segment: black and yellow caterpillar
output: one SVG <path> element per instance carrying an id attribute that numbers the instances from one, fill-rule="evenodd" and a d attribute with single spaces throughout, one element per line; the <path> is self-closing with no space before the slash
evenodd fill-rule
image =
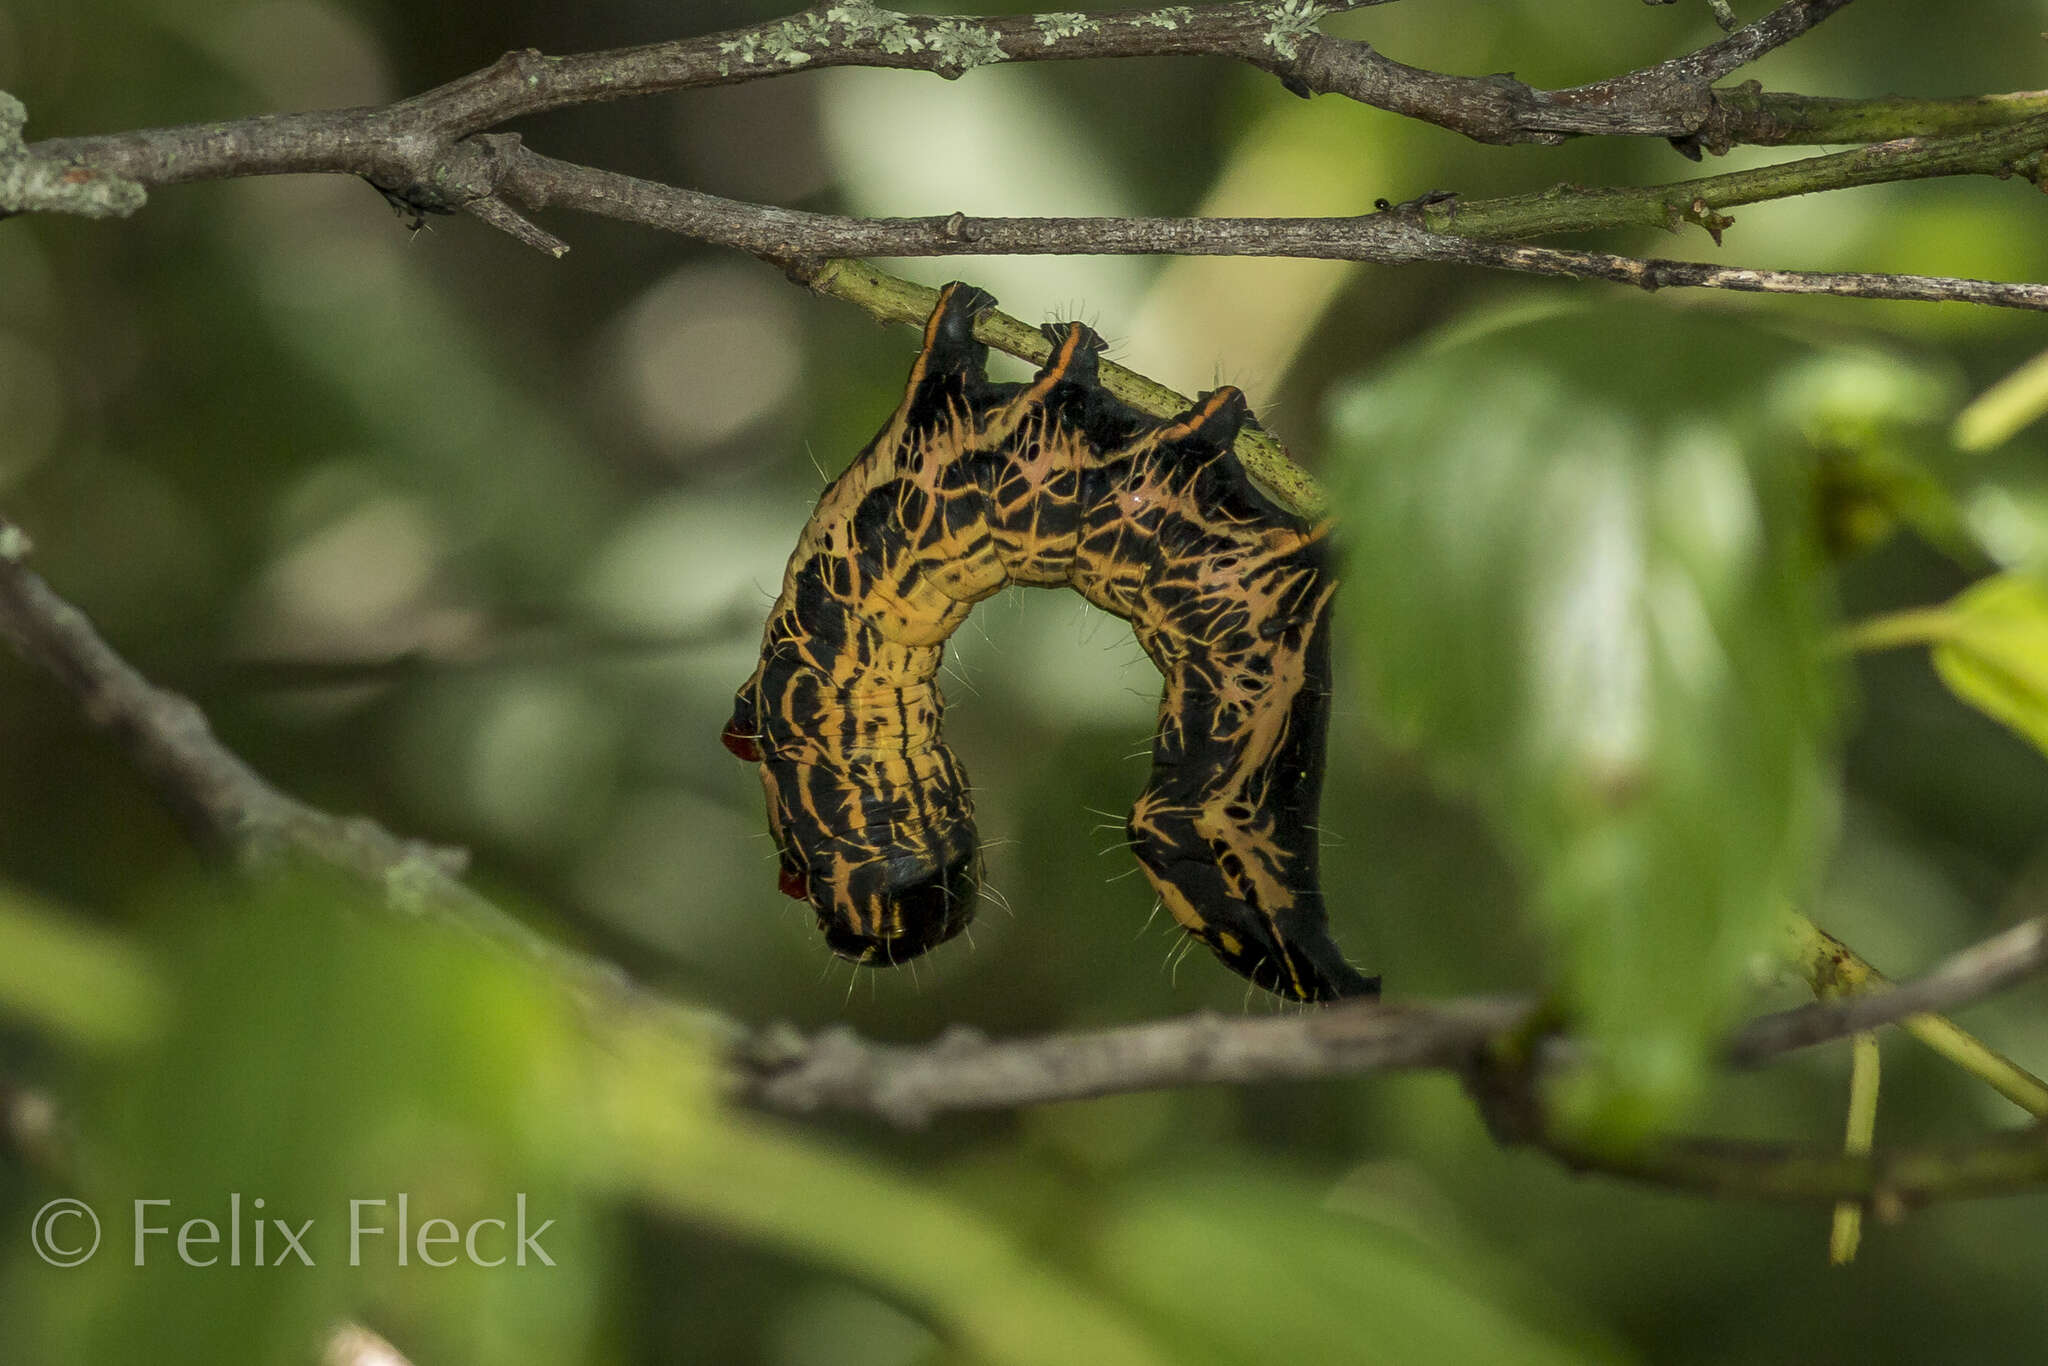
<path id="1" fill-rule="evenodd" d="M 739 690 L 724 744 L 760 767 L 784 892 L 811 903 L 831 950 L 862 963 L 903 963 L 955 935 L 972 919 L 979 893 L 979 850 L 963 768 L 940 734 L 943 701 L 934 683 L 944 644 L 976 603 L 1010 584 L 1068 587 L 1125 620 L 1166 679 L 1150 780 L 1127 821 L 1132 848 L 1174 919 L 1239 974 L 1280 995 L 1311 1002 L 1377 992 L 1379 982 L 1354 970 L 1329 936 L 1318 878 L 1316 829 L 1330 690 L 1328 523 L 1306 524 L 1259 493 L 1231 450 L 1248 410 L 1239 391 L 1222 387 L 1176 418 L 1160 421 L 1114 398 L 1096 379 L 1101 340 L 1081 323 L 1048 326 L 1054 353 L 1028 384 L 991 383 L 972 325 L 993 297 L 957 282 L 942 289 L 901 402 L 881 432 L 825 491 L 791 555 L 755 672 Z"/>

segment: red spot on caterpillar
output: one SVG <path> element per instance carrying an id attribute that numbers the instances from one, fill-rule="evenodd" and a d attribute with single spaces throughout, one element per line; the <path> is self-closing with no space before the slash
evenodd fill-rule
<path id="1" fill-rule="evenodd" d="M 806 876 L 803 872 L 784 867 L 778 873 L 778 888 L 788 897 L 801 901 L 808 899 L 808 884 Z"/>
<path id="2" fill-rule="evenodd" d="M 729 723 L 721 735 L 721 742 L 726 749 L 739 758 L 747 762 L 760 762 L 762 758 L 761 750 L 754 737 L 740 732 Z"/>

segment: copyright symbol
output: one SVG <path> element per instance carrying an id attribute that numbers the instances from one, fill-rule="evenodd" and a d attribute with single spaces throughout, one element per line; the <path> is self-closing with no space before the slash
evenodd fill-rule
<path id="1" fill-rule="evenodd" d="M 61 1268 L 75 1267 L 89 1260 L 97 1250 L 101 1239 L 101 1228 L 95 1212 L 82 1201 L 72 1198 L 59 1198 L 49 1202 L 38 1211 L 32 1223 L 31 1240 L 36 1253 L 48 1264 Z M 83 1221 L 84 1227 L 76 1227 L 77 1221 Z"/>

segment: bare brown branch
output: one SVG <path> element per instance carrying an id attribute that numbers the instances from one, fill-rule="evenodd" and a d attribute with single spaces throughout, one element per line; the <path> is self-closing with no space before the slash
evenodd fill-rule
<path id="1" fill-rule="evenodd" d="M 368 819 L 343 817 L 309 806 L 274 787 L 218 739 L 201 710 L 186 697 L 156 686 L 109 646 L 86 616 L 26 566 L 29 538 L 0 517 L 0 634 L 21 658 L 51 676 L 78 704 L 88 723 L 105 732 L 150 782 L 199 843 L 249 865 L 263 866 L 286 854 L 305 854 L 367 880 L 399 907 L 447 914 L 529 958 L 579 967 L 586 981 L 617 981 L 617 971 L 579 960 L 520 924 L 459 881 L 467 860 L 464 852 L 394 835 Z"/>
<path id="2" fill-rule="evenodd" d="M 922 1125 L 939 1113 L 1002 1108 L 1136 1091 L 1210 1084 L 1302 1079 L 1419 1068 L 1462 1071 L 1489 1041 L 1521 1025 L 1532 1012 L 1528 1002 L 1475 1000 L 1440 1003 L 1341 1005 L 1301 1014 L 1262 1018 L 1196 1015 L 1096 1031 L 1077 1031 L 1031 1039 L 990 1041 L 969 1030 L 954 1029 L 930 1045 L 904 1046 L 871 1043 L 839 1028 L 807 1040 L 783 1030 L 764 1033 L 738 1055 L 747 1075 L 747 1098 L 767 1108 L 802 1114 L 827 1108 L 865 1113 L 899 1125 Z"/>
<path id="3" fill-rule="evenodd" d="M 1298 93 L 1332 93 L 1438 124 L 1486 142 L 1560 141 L 1568 134 L 1646 134 L 1676 138 L 1706 136 L 1717 148 L 1741 139 L 1752 122 L 1782 138 L 1799 124 L 1773 122 L 1768 108 L 1745 104 L 1707 129 L 1716 106 L 1711 82 L 1806 30 L 1848 0 L 1791 0 L 1755 23 L 1693 54 L 1593 85 L 1555 92 L 1537 91 L 1505 76 L 1459 77 L 1404 66 L 1364 43 L 1322 35 L 1315 25 L 1330 12 L 1372 4 L 1282 0 L 1085 15 L 1066 13 L 988 18 L 903 15 L 856 0 L 841 0 L 747 29 L 632 48 L 558 56 L 527 50 L 507 54 L 495 64 L 389 106 L 272 115 L 156 130 L 43 140 L 26 151 L 45 165 L 84 167 L 147 187 L 242 176 L 302 172 L 351 172 L 423 206 L 457 208 L 463 191 L 435 176 L 455 143 L 517 118 L 573 105 L 770 78 L 838 66 L 897 68 L 957 77 L 976 66 L 1003 62 L 1212 55 L 1234 57 L 1273 72 Z"/>
<path id="4" fill-rule="evenodd" d="M 1848 0 L 1794 0 L 1696 52 L 1597 84 L 1544 93 L 1505 77 L 1466 78 L 1405 67 L 1359 42 L 1322 35 L 1317 26 L 1326 15 L 1377 1 L 1278 0 L 1087 15 L 1065 13 L 988 19 L 906 16 L 857 0 L 838 0 L 781 20 L 710 37 L 553 58 L 530 50 L 391 106 L 290 114 L 95 137 L 51 139 L 13 150 L 16 173 L 141 187 L 282 172 L 355 173 L 418 212 L 464 212 L 556 257 L 568 246 L 513 208 L 568 207 L 726 244 L 784 263 L 871 254 L 1218 254 L 1301 257 L 1399 264 L 1438 262 L 1636 285 L 1964 302 L 2037 310 L 2048 306 L 2048 288 L 1950 277 L 1779 271 L 1501 245 L 1502 237 L 1693 220 L 1720 238 L 1719 206 L 1857 184 L 1950 174 L 2038 175 L 2048 124 L 2031 97 L 1822 109 L 1812 100 L 1786 108 L 1753 91 L 1714 92 L 1712 82 L 1809 30 Z M 1204 54 L 1232 56 L 1274 72 L 1297 92 L 1331 91 L 1499 143 L 1594 133 L 1656 134 L 1719 149 L 1741 139 L 1881 132 L 1887 110 L 1918 129 L 1961 127 L 1946 137 L 1900 138 L 1859 152 L 1670 186 L 1595 191 L 1345 219 L 852 219 L 743 204 L 547 158 L 524 148 L 516 134 L 484 132 L 516 117 L 582 103 L 850 65 L 913 68 L 952 77 L 992 62 Z"/>
<path id="5" fill-rule="evenodd" d="M 504 173 L 494 188 L 532 208 L 567 207 L 734 247 L 780 263 L 851 256 L 1076 255 L 1148 254 L 1274 256 L 1397 264 L 1450 263 L 1539 275 L 1601 280 L 1644 288 L 1699 287 L 1754 292 L 1975 303 L 2037 311 L 2048 309 L 2048 285 L 1881 273 L 1777 271 L 1528 246 L 1429 230 L 1415 215 L 1398 211 L 1348 218 L 988 218 L 959 214 L 910 219 L 862 219 L 753 205 L 559 161 L 517 146 L 494 149 L 490 162 Z"/>

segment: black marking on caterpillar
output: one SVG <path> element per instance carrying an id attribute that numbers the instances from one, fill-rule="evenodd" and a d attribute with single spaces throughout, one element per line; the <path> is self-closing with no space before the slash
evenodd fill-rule
<path id="1" fill-rule="evenodd" d="M 1054 354 L 1028 384 L 991 383 L 972 322 L 994 299 L 959 282 L 943 288 L 901 402 L 885 427 L 823 494 L 789 561 L 755 672 L 739 690 L 723 743 L 760 769 L 785 894 L 810 901 L 831 950 L 861 963 L 904 963 L 960 932 L 975 912 L 980 860 L 964 770 L 939 733 L 943 701 L 934 683 L 944 643 L 977 602 L 1009 584 L 1069 587 L 1125 620 L 1166 679 L 1150 779 L 1126 826 L 1141 866 L 1175 919 L 1230 967 L 1266 990 L 1308 1002 L 1377 993 L 1378 981 L 1354 970 L 1329 936 L 1317 872 L 1316 823 L 1330 695 L 1328 522 L 1307 524 L 1261 495 L 1231 450 L 1248 410 L 1238 390 L 1222 387 L 1170 421 L 1143 414 L 1106 392 L 1095 376 L 1101 339 L 1078 322 L 1047 327 Z"/>

